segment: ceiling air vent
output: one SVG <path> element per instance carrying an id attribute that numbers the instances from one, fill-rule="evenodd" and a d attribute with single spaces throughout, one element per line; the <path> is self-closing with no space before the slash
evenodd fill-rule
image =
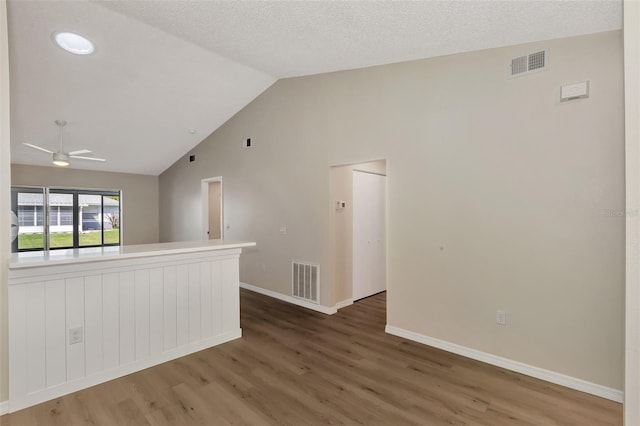
<path id="1" fill-rule="evenodd" d="M 533 53 L 512 59 L 510 65 L 510 77 L 517 77 L 535 72 L 546 70 L 548 61 L 548 50 L 544 50 Z"/>

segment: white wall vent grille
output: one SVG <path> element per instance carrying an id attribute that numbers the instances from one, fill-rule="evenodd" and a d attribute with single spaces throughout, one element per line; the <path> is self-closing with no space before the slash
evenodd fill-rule
<path id="1" fill-rule="evenodd" d="M 318 292 L 319 286 L 319 264 L 316 264 L 307 262 L 293 261 L 292 264 L 292 292 L 293 296 L 299 298 L 315 303 L 319 303 L 319 296 Z"/>
<path id="2" fill-rule="evenodd" d="M 510 77 L 516 77 L 529 74 L 535 72 L 546 70 L 548 63 L 548 50 L 543 50 L 512 59 L 510 65 Z"/>

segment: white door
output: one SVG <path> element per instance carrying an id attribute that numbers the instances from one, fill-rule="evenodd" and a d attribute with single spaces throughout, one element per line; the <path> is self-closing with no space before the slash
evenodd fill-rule
<path id="1" fill-rule="evenodd" d="M 353 299 L 357 300 L 386 290 L 386 243 L 385 226 L 386 220 L 385 216 L 386 204 L 386 177 L 378 174 L 354 171 L 353 176 Z"/>
<path id="2" fill-rule="evenodd" d="M 221 239 L 221 223 L 222 197 L 221 190 L 221 182 L 217 181 L 209 182 L 209 189 L 208 200 L 209 206 L 208 210 L 209 216 L 209 224 L 208 228 L 209 230 L 208 239 Z"/>

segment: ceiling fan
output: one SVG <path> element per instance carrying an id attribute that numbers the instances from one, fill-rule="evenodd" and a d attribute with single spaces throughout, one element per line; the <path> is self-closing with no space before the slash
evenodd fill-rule
<path id="1" fill-rule="evenodd" d="M 55 124 L 60 128 L 59 133 L 60 147 L 58 151 L 54 152 L 48 149 L 28 143 L 23 143 L 28 147 L 51 154 L 53 158 L 53 164 L 61 167 L 68 166 L 70 158 L 83 160 L 87 160 L 105 162 L 106 159 L 82 156 L 82 154 L 90 154 L 91 150 L 83 149 L 69 152 L 65 152 L 63 146 L 63 130 L 67 123 L 65 120 L 55 120 Z"/>

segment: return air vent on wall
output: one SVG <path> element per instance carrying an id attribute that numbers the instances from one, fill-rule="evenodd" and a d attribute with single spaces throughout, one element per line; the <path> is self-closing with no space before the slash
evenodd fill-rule
<path id="1" fill-rule="evenodd" d="M 512 59 L 510 65 L 510 77 L 517 77 L 530 74 L 534 72 L 542 71 L 547 69 L 548 61 L 548 50 L 543 50 Z"/>
<path id="2" fill-rule="evenodd" d="M 319 266 L 320 265 L 306 262 L 292 261 L 292 293 L 294 297 L 300 298 L 310 302 L 319 303 L 318 299 L 319 297 L 318 291 L 319 283 Z"/>

